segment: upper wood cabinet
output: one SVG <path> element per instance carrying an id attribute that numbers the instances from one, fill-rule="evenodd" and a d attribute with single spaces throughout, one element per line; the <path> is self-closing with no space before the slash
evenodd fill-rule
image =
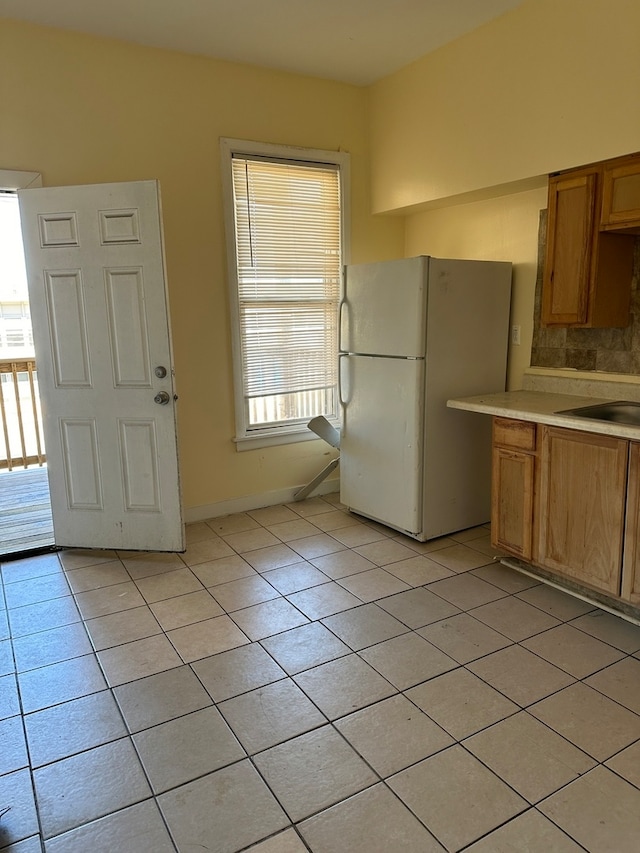
<path id="1" fill-rule="evenodd" d="M 640 154 L 631 157 L 605 163 L 603 173 L 603 191 L 600 226 L 603 230 L 622 229 L 636 234 L 640 233 Z"/>
<path id="2" fill-rule="evenodd" d="M 608 327 L 626 327 L 630 321 L 631 279 L 632 275 L 634 236 L 600 231 L 600 212 L 602 204 L 603 178 L 603 163 L 551 176 L 549 182 L 547 244 L 543 282 L 541 322 L 543 326 Z"/>
<path id="3" fill-rule="evenodd" d="M 548 325 L 586 324 L 587 320 L 596 193 L 597 172 L 588 172 L 575 175 L 552 177 L 549 184 L 547 247 L 543 284 L 542 321 Z"/>

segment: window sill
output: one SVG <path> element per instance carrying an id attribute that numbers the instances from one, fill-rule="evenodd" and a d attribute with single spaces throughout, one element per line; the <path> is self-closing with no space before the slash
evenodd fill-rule
<path id="1" fill-rule="evenodd" d="M 272 434 L 251 435 L 239 437 L 237 436 L 233 439 L 236 445 L 236 450 L 239 452 L 273 446 L 295 443 L 312 440 L 321 440 L 318 436 L 305 427 L 304 428 L 293 430 L 289 432 L 279 432 L 276 434 Z"/>

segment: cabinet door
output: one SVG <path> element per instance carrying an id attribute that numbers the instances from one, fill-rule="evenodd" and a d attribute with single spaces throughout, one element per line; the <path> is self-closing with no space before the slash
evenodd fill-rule
<path id="1" fill-rule="evenodd" d="M 636 605 L 640 605 L 640 444 L 633 441 L 630 445 L 629 466 L 629 475 L 627 495 L 627 505 L 622 582 L 622 597 Z"/>
<path id="2" fill-rule="evenodd" d="M 588 309 L 594 218 L 598 172 L 594 171 L 573 176 L 559 176 L 550 178 L 546 260 L 543 283 L 542 319 L 543 325 L 558 325 L 585 324 L 588 319 Z"/>
<path id="3" fill-rule="evenodd" d="M 530 454 L 493 446 L 491 526 L 491 541 L 494 548 L 505 551 L 525 560 L 530 560 L 532 556 L 532 536 L 534 473 L 535 457 Z"/>
<path id="4" fill-rule="evenodd" d="M 620 594 L 628 447 L 627 440 L 551 427 L 543 427 L 540 461 L 540 473 L 538 562 L 542 566 L 570 577 L 581 583 L 615 596 Z"/>
<path id="5" fill-rule="evenodd" d="M 628 228 L 640 226 L 640 157 L 633 162 L 622 165 L 605 167 L 603 178 L 603 196 L 601 218 L 601 227 L 606 228 Z"/>

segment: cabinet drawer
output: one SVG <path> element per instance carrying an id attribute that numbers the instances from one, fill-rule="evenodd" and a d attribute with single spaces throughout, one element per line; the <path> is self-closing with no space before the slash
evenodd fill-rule
<path id="1" fill-rule="evenodd" d="M 499 446 L 521 450 L 535 451 L 536 445 L 536 424 L 531 422 L 495 417 L 493 420 L 493 443 Z"/>

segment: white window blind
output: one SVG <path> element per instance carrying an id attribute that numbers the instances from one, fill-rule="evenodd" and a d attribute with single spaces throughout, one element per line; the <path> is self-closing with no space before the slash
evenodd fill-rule
<path id="1" fill-rule="evenodd" d="M 237 290 L 242 368 L 242 389 L 248 430 L 302 422 L 318 414 L 337 415 L 337 317 L 342 262 L 340 177 L 338 165 L 277 160 L 234 154 L 231 159 L 236 246 Z"/>

